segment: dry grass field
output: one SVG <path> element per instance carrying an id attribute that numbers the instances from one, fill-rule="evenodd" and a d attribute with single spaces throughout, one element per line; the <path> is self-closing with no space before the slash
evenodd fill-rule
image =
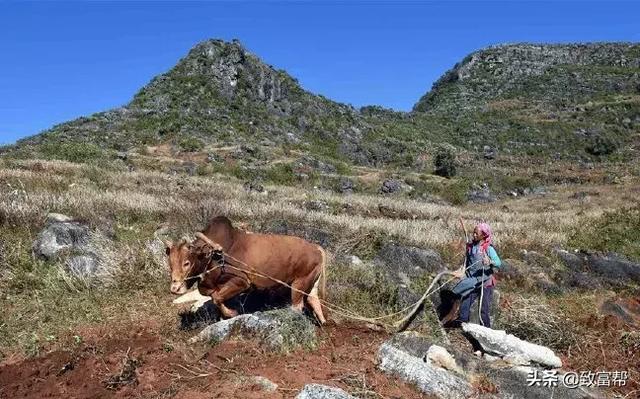
<path id="1" fill-rule="evenodd" d="M 266 193 L 248 192 L 241 180 L 223 175 L 191 176 L 144 170 L 130 172 L 120 166 L 76 164 L 60 161 L 28 161 L 0 160 L 0 357 L 0 361 L 12 363 L 56 349 L 74 347 L 84 340 L 83 333 L 88 328 L 108 328 L 114 331 L 127 330 L 132 325 L 151 324 L 169 347 L 185 340 L 185 333 L 177 330 L 176 313 L 168 289 L 168 273 L 158 235 L 175 238 L 194 234 L 212 215 L 227 214 L 237 225 L 252 231 L 267 231 L 276 220 L 327 231 L 334 260 L 329 266 L 329 299 L 368 317 L 397 310 L 390 299 L 394 289 L 369 271 L 353 271 L 340 263 L 338 254 L 358 255 L 367 265 L 382 241 L 392 240 L 408 245 L 437 249 L 452 270 L 459 264 L 461 251 L 460 216 L 470 227 L 475 220 L 489 221 L 496 233 L 496 243 L 503 259 L 520 259 L 521 250 L 535 250 L 548 255 L 554 247 L 570 249 L 576 233 L 586 229 L 603 214 L 635 206 L 640 192 L 640 181 L 634 177 L 609 185 L 592 183 L 549 186 L 546 194 L 504 199 L 488 204 L 469 204 L 457 206 L 393 196 L 349 194 L 287 186 L 266 186 Z M 613 294 L 628 298 L 633 292 L 583 291 L 549 296 L 539 292 L 529 291 L 505 281 L 503 285 L 503 305 L 509 315 L 503 322 L 535 333 L 544 344 L 555 346 L 573 370 L 630 370 L 630 380 L 623 393 L 631 396 L 638 388 L 639 336 L 623 325 L 613 325 L 597 314 L 597 303 Z M 108 255 L 104 274 L 98 282 L 69 278 L 60 262 L 38 260 L 30 248 L 49 213 L 65 214 L 87 223 L 92 230 L 107 238 Z M 309 202 L 323 203 L 321 210 L 309 209 Z M 542 315 L 537 326 L 534 314 Z"/>

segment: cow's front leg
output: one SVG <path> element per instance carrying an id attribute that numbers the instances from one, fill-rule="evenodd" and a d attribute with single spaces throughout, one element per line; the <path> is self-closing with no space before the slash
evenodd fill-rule
<path id="1" fill-rule="evenodd" d="M 214 303 L 220 310 L 222 314 L 225 318 L 229 318 L 237 316 L 238 312 L 232 309 L 229 309 L 224 303 L 225 301 L 246 290 L 250 287 L 249 282 L 245 279 L 238 277 L 234 277 L 225 282 L 217 289 L 211 293 L 211 297 Z"/>

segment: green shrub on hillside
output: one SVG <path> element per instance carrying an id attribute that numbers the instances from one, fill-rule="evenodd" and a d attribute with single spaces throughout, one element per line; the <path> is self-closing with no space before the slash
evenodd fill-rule
<path id="1" fill-rule="evenodd" d="M 295 172 L 290 164 L 279 163 L 270 167 L 266 172 L 266 179 L 276 184 L 291 185 L 295 183 L 297 179 Z"/>
<path id="2" fill-rule="evenodd" d="M 569 240 L 568 244 L 575 248 L 609 252 L 609 251 L 619 253 L 640 262 L 640 244 L 637 239 L 637 235 L 640 230 L 640 206 L 636 206 L 631 208 L 625 208 L 610 212 L 606 212 L 601 216 L 592 220 L 590 223 L 581 222 Z"/>
<path id="3" fill-rule="evenodd" d="M 599 135 L 595 135 L 588 143 L 585 148 L 586 152 L 592 155 L 599 156 L 605 156 L 614 153 L 617 149 L 619 145 L 613 138 Z"/>
<path id="4" fill-rule="evenodd" d="M 188 152 L 194 152 L 199 151 L 204 148 L 204 144 L 200 139 L 193 137 L 187 137 L 180 141 L 179 145 L 182 150 Z"/>
<path id="5" fill-rule="evenodd" d="M 101 148 L 94 144 L 90 143 L 55 143 L 52 142 L 41 145 L 41 152 L 46 159 L 56 159 L 79 163 L 82 163 L 97 159 L 103 158 L 105 154 Z"/>
<path id="6" fill-rule="evenodd" d="M 434 158 L 434 173 L 437 175 L 449 178 L 455 176 L 457 172 L 456 169 L 456 162 L 455 149 L 453 146 L 446 144 L 441 144 L 436 148 L 436 152 Z"/>

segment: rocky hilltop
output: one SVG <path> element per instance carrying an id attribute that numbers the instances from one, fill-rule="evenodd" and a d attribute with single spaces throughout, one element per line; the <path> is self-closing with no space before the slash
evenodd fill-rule
<path id="1" fill-rule="evenodd" d="M 640 125 L 640 44 L 618 43 L 574 44 L 519 44 L 495 46 L 472 53 L 444 74 L 415 105 L 412 112 L 404 113 L 373 106 L 357 109 L 305 91 L 292 76 L 266 64 L 236 41 L 208 40 L 197 45 L 169 71 L 154 78 L 125 106 L 58 125 L 40 134 L 20 141 L 17 147 L 49 157 L 59 152 L 59 143 L 91 143 L 113 151 L 127 151 L 145 145 L 174 144 L 194 151 L 210 143 L 222 146 L 250 144 L 275 147 L 286 143 L 288 148 L 352 164 L 382 167 L 414 168 L 422 153 L 429 152 L 434 143 L 447 142 L 463 149 L 479 152 L 487 146 L 502 152 L 578 160 L 607 157 L 626 160 L 636 158 Z"/>
<path id="2" fill-rule="evenodd" d="M 440 110 L 452 112 L 481 107 L 492 101 L 514 99 L 541 102 L 543 106 L 560 108 L 612 95 L 640 95 L 640 44 L 608 43 L 559 45 L 519 44 L 495 46 L 472 53 L 444 74 L 434 85 L 432 90 L 424 95 L 414 106 L 414 111 L 419 112 Z"/>
<path id="3" fill-rule="evenodd" d="M 46 142 L 65 142 L 86 141 L 105 144 L 115 150 L 125 150 L 140 144 L 152 144 L 188 138 L 198 138 L 208 142 L 239 142 L 264 138 L 279 142 L 288 141 L 296 143 L 304 136 L 309 140 L 328 139 L 347 132 L 357 118 L 357 111 L 353 108 L 304 91 L 293 77 L 264 63 L 256 56 L 249 52 L 237 41 L 208 40 L 198 44 L 169 71 L 154 78 L 135 95 L 130 103 L 123 107 L 81 118 L 55 126 L 39 135 L 23 140 L 19 144 L 40 144 Z"/>

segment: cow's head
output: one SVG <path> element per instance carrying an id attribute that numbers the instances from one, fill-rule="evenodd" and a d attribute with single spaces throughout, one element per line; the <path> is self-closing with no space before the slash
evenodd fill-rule
<path id="1" fill-rule="evenodd" d="M 198 254 L 197 248 L 191 243 L 184 239 L 174 243 L 170 241 L 165 241 L 166 251 L 170 270 L 171 280 L 170 291 L 174 294 L 178 295 L 183 294 L 192 286 L 196 279 L 192 279 L 186 280 L 197 270 Z"/>
<path id="2" fill-rule="evenodd" d="M 184 238 L 177 243 L 165 240 L 166 252 L 170 269 L 171 279 L 170 291 L 174 294 L 179 295 L 184 294 L 197 280 L 197 278 L 191 278 L 205 271 L 210 261 L 219 259 L 223 250 L 222 246 L 214 242 L 200 232 L 196 232 L 197 239 L 191 243 Z"/>

